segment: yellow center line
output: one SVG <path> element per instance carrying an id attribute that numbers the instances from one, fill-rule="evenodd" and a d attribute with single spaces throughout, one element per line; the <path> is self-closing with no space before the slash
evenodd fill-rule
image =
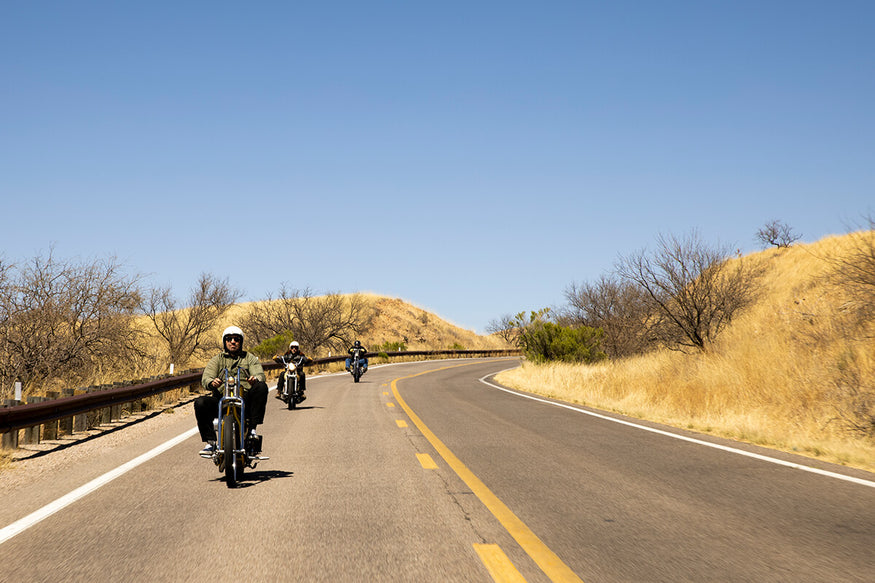
<path id="1" fill-rule="evenodd" d="M 466 363 L 464 364 L 447 366 L 395 379 L 391 383 L 392 392 L 399 404 L 411 420 L 446 462 L 481 501 L 524 550 L 553 582 L 583 582 L 580 578 L 551 550 L 472 472 L 455 456 L 452 452 L 423 422 L 404 401 L 398 390 L 397 383 L 401 380 L 405 380 L 431 373 L 477 363 Z"/>
<path id="2" fill-rule="evenodd" d="M 481 559 L 494 581 L 502 583 L 526 583 L 524 578 L 497 544 L 474 544 L 473 547 Z"/>
<path id="3" fill-rule="evenodd" d="M 417 453 L 416 455 L 420 463 L 424 469 L 438 469 L 437 465 L 428 453 Z"/>

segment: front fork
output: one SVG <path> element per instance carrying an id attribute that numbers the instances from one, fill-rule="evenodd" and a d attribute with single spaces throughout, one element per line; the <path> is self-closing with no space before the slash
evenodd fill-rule
<path id="1" fill-rule="evenodd" d="M 218 416 L 213 422 L 217 437 L 217 453 L 224 454 L 224 445 L 222 437 L 224 429 L 223 424 L 226 412 L 231 412 L 234 416 L 238 426 L 239 432 L 237 443 L 240 445 L 241 449 L 233 451 L 233 454 L 238 454 L 245 453 L 245 424 L 243 421 L 245 418 L 245 404 L 242 398 L 230 396 L 220 398 L 218 409 Z"/>

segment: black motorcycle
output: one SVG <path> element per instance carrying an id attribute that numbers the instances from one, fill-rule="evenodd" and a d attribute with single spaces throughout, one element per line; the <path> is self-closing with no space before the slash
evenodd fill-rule
<path id="1" fill-rule="evenodd" d="M 292 358 L 287 358 L 283 356 L 278 357 L 284 366 L 284 382 L 280 393 L 280 397 L 288 406 L 289 410 L 295 409 L 298 403 L 303 402 L 303 391 L 300 390 L 299 383 L 299 375 L 304 359 L 303 355 Z"/>
<path id="2" fill-rule="evenodd" d="M 362 357 L 363 351 L 362 349 L 355 349 L 350 357 L 350 365 L 349 370 L 353 377 L 355 383 L 359 383 L 361 376 L 365 373 L 364 365 L 364 361 Z"/>

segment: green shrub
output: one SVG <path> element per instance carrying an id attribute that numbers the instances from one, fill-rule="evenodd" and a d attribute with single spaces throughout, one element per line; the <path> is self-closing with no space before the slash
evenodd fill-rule
<path id="1" fill-rule="evenodd" d="M 249 349 L 249 351 L 255 354 L 260 358 L 264 359 L 271 358 L 276 355 L 285 353 L 288 349 L 288 344 L 294 339 L 292 331 L 286 331 L 286 332 L 265 340 L 259 344 Z"/>
<path id="2" fill-rule="evenodd" d="M 388 341 L 373 348 L 374 351 L 380 353 L 407 351 L 407 347 L 405 343 L 401 341 L 396 341 L 394 342 Z"/>
<path id="3" fill-rule="evenodd" d="M 454 342 L 449 348 L 449 350 L 457 350 L 462 351 L 460 350 L 465 350 L 465 347 L 457 342 Z"/>
<path id="4" fill-rule="evenodd" d="M 533 362 L 541 362 L 554 361 L 591 363 L 606 358 L 606 354 L 601 349 L 601 341 L 604 334 L 600 328 L 593 328 L 585 326 L 571 327 L 543 321 L 535 321 L 521 331 L 520 339 L 526 357 Z"/>

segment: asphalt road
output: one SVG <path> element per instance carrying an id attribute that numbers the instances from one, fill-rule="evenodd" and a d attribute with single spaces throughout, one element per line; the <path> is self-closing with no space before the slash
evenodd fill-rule
<path id="1" fill-rule="evenodd" d="M 857 478 L 855 483 L 677 439 L 499 390 L 479 380 L 516 363 L 511 359 L 418 362 L 373 368 L 355 385 L 348 374 L 308 379 L 308 400 L 292 412 L 271 396 L 265 425 L 260 428 L 269 460 L 250 470 L 240 488 L 230 490 L 213 464 L 196 456 L 201 441 L 193 435 L 0 543 L 0 581 L 492 581 L 715 581 L 872 582 L 875 570 L 875 475 L 699 435 L 704 440 Z M 189 416 L 140 442 L 82 462 L 10 501 L 4 495 L 0 529 L 195 425 Z"/>

